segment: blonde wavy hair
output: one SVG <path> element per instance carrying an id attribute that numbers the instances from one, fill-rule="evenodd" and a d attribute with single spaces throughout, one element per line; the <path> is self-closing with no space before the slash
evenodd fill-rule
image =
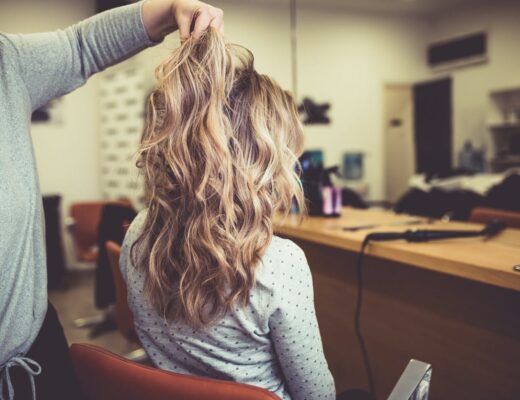
<path id="1" fill-rule="evenodd" d="M 255 72 L 252 53 L 243 47 L 229 44 L 215 31 L 209 30 L 201 39 L 188 39 L 156 69 L 157 85 L 149 100 L 145 133 L 141 142 L 137 164 L 144 176 L 148 210 L 142 232 L 132 248 L 133 263 L 146 273 L 145 294 L 155 309 L 168 320 L 182 319 L 194 328 L 204 327 L 222 317 L 232 306 L 247 306 L 250 291 L 255 283 L 255 270 L 273 236 L 273 215 L 277 212 L 288 214 L 294 200 L 302 211 L 305 207 L 298 172 L 298 158 L 303 148 L 303 134 L 293 97 L 270 78 Z"/>

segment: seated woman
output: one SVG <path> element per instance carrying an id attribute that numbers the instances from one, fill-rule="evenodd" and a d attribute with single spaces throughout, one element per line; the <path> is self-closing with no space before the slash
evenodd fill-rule
<path id="1" fill-rule="evenodd" d="M 335 399 L 335 390 L 333 380 L 325 359 L 314 309 L 312 279 L 304 253 L 292 242 L 273 235 L 273 217 L 276 212 L 288 214 L 294 201 L 303 209 L 302 191 L 295 169 L 303 144 L 303 133 L 293 99 L 270 78 L 255 72 L 252 53 L 239 46 L 226 44 L 220 34 L 210 30 L 199 41 L 189 39 L 157 68 L 158 87 L 151 96 L 146 131 L 142 140 L 138 165 L 144 174 L 148 208 L 139 214 L 127 233 L 121 254 L 121 269 L 127 283 L 129 304 L 134 314 L 136 331 L 148 355 L 157 367 L 176 372 L 251 384 L 270 390 L 283 399 Z"/>

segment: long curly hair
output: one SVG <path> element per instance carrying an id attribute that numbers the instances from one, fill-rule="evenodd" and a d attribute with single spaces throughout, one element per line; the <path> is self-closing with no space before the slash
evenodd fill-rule
<path id="1" fill-rule="evenodd" d="M 201 39 L 188 39 L 156 68 L 157 87 L 149 98 L 145 133 L 142 138 L 137 165 L 144 174 L 147 210 L 142 232 L 132 247 L 133 264 L 146 273 L 145 294 L 159 314 L 170 320 L 182 319 L 194 328 L 207 326 L 223 316 L 231 307 L 247 305 L 250 291 L 255 283 L 255 271 L 273 236 L 272 218 L 275 213 L 289 214 L 293 200 L 301 210 L 305 209 L 302 190 L 298 175 L 298 159 L 303 147 L 303 131 L 292 96 L 270 78 L 255 72 L 252 53 L 243 47 L 226 43 L 220 34 L 210 29 Z"/>

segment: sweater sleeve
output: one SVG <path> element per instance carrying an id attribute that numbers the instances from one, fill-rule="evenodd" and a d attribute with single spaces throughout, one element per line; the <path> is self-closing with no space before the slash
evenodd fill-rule
<path id="1" fill-rule="evenodd" d="M 294 400 L 315 399 L 332 400 L 336 398 L 334 382 L 325 358 L 319 329 L 315 313 L 312 278 L 305 256 L 302 250 L 289 241 L 288 252 L 283 270 L 273 291 L 274 300 L 276 305 L 269 319 L 269 325 L 274 346 L 288 388 Z"/>
<path id="2" fill-rule="evenodd" d="M 46 33 L 11 35 L 3 35 L 12 45 L 20 75 L 27 88 L 33 110 L 42 106 L 51 100 L 68 93 L 84 84 L 90 76 L 135 54 L 141 50 L 154 44 L 149 38 L 142 20 L 142 2 L 114 9 L 94 16 L 66 29 Z"/>

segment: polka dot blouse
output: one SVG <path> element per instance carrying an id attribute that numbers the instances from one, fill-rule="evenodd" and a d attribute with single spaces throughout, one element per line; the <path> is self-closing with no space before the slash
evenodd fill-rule
<path id="1" fill-rule="evenodd" d="M 143 294 L 144 274 L 133 267 L 129 255 L 131 246 L 139 234 L 144 221 L 144 213 L 140 212 L 128 231 L 123 245 L 120 263 L 122 273 L 127 283 L 129 305 L 134 315 L 136 332 L 149 357 L 157 367 L 179 373 L 240 382 L 262 387 L 273 392 L 283 399 L 335 399 L 334 382 L 325 359 L 314 307 L 312 277 L 303 251 L 293 242 L 274 236 L 258 268 L 256 285 L 251 291 L 249 305 L 244 309 L 234 308 L 221 321 L 206 329 L 194 330 L 182 322 L 167 322 L 149 305 Z"/>

